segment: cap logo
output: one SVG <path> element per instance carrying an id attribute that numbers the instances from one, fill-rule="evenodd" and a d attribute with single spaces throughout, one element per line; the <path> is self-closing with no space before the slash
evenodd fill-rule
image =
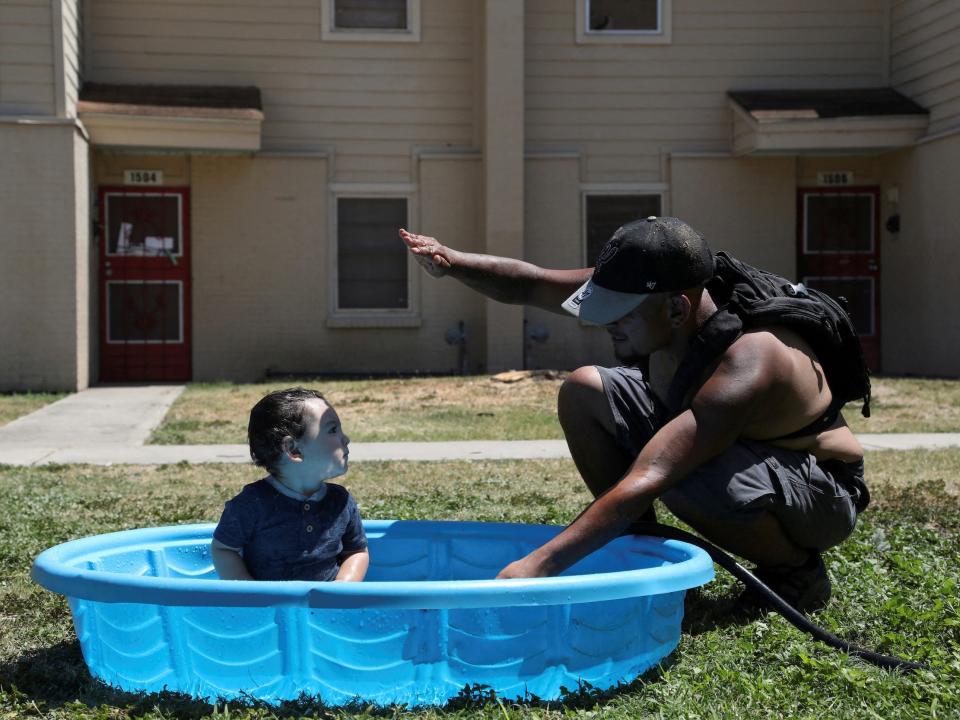
<path id="1" fill-rule="evenodd" d="M 654 280 L 650 280 L 645 283 L 647 284 L 646 285 L 647 289 L 652 290 L 656 287 L 658 281 Z"/>
<path id="2" fill-rule="evenodd" d="M 619 244 L 608 243 L 602 249 L 597 259 L 595 266 L 598 269 L 616 255 L 620 248 Z"/>
<path id="3" fill-rule="evenodd" d="M 594 288 L 590 287 L 586 287 L 578 294 L 574 297 L 571 301 L 573 305 L 578 306 L 588 297 L 592 294 Z"/>

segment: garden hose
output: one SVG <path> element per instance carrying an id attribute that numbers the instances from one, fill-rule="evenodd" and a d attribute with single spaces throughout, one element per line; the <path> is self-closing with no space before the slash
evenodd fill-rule
<path id="1" fill-rule="evenodd" d="M 631 525 L 630 532 L 678 540 L 698 546 L 707 552 L 713 561 L 725 569 L 749 588 L 761 594 L 777 612 L 798 629 L 807 633 L 824 643 L 882 668 L 903 671 L 928 670 L 929 666 L 861 648 L 830 633 L 815 624 L 729 555 L 713 544 L 697 536 L 674 527 L 654 522 L 636 522 Z"/>

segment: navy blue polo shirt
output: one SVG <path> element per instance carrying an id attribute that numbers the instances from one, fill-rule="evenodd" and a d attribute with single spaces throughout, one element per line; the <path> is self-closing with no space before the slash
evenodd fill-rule
<path id="1" fill-rule="evenodd" d="M 285 487 L 270 476 L 245 486 L 239 494 L 227 502 L 213 537 L 225 546 L 239 550 L 250 574 L 258 580 L 297 580 L 326 581 L 335 579 L 340 567 L 338 556 L 360 551 L 367 547 L 367 541 L 356 502 L 345 488 L 329 482 L 311 497 L 305 497 Z"/>

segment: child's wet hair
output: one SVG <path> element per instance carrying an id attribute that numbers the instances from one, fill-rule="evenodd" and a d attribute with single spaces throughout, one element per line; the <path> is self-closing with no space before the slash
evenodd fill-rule
<path id="1" fill-rule="evenodd" d="M 283 454 L 282 441 L 286 435 L 298 440 L 306 429 L 303 420 L 304 402 L 311 399 L 319 399 L 327 402 L 323 395 L 317 391 L 301 387 L 295 387 L 269 393 L 255 404 L 251 411 L 248 426 L 248 439 L 251 457 L 254 464 L 265 469 L 275 476 L 279 461 Z"/>

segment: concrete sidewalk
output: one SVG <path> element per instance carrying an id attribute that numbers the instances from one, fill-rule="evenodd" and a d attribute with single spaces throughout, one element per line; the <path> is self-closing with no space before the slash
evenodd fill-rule
<path id="1" fill-rule="evenodd" d="M 67 397 L 0 428 L 0 464 L 27 466 L 47 464 L 169 464 L 184 461 L 192 463 L 250 463 L 247 445 L 192 445 L 180 446 L 144 445 L 152 429 L 160 423 L 168 409 L 184 388 L 176 385 L 97 387 Z M 568 458 L 569 453 L 564 440 L 520 440 L 516 441 L 476 441 L 351 443 L 350 455 L 353 462 L 399 460 L 421 461 Z M 913 433 L 909 434 L 863 434 L 858 437 L 866 450 L 960 447 L 960 433 Z"/>

